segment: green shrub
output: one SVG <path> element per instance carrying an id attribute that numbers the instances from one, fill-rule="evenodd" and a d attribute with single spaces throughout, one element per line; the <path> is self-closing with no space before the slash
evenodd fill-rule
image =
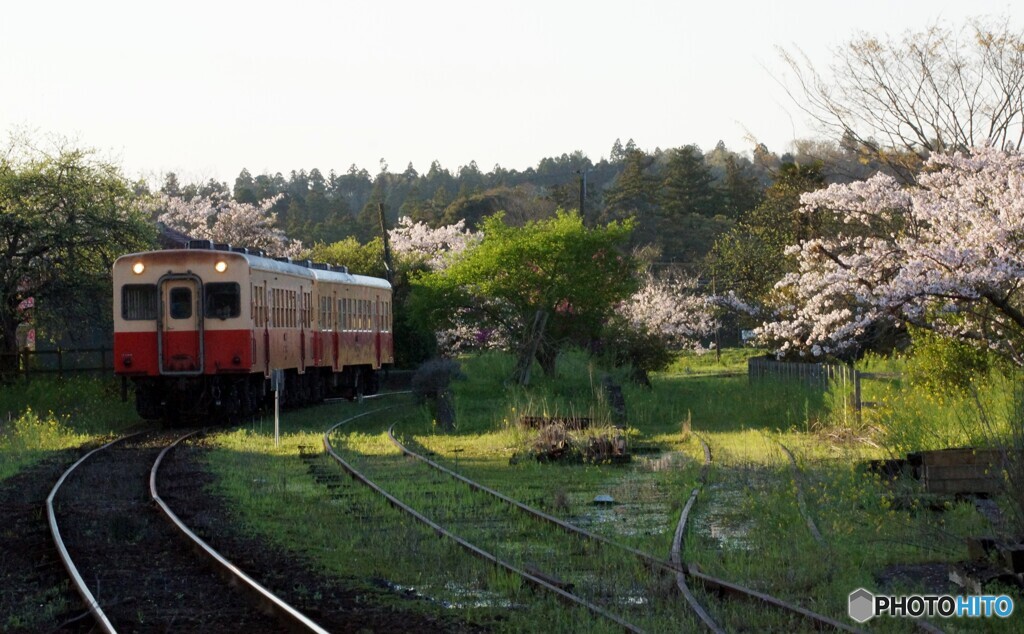
<path id="1" fill-rule="evenodd" d="M 928 331 L 916 330 L 912 332 L 913 343 L 912 356 L 908 359 L 906 370 L 911 385 L 922 388 L 930 393 L 940 395 L 969 393 L 974 379 L 988 375 L 991 368 L 990 354 L 963 342 L 938 335 Z"/>

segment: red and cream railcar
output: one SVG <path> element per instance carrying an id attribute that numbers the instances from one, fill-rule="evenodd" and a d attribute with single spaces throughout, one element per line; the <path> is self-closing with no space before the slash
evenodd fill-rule
<path id="1" fill-rule="evenodd" d="M 294 405 L 317 402 L 330 394 L 349 397 L 377 392 L 377 370 L 393 362 L 391 287 L 386 280 L 350 274 L 344 268 L 271 259 L 228 247 L 197 240 L 187 249 L 146 252 L 122 256 L 113 264 L 115 372 L 134 381 L 138 414 L 147 419 L 176 419 L 181 416 L 218 412 L 230 417 L 254 413 L 268 397 L 273 371 L 283 371 L 283 402 Z"/>

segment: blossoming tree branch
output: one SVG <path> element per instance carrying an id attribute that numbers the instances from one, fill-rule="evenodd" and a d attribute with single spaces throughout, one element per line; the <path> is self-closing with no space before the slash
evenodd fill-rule
<path id="1" fill-rule="evenodd" d="M 776 285 L 769 302 L 772 315 L 757 331 L 762 340 L 774 344 L 780 353 L 817 356 L 847 352 L 876 324 L 913 325 L 1002 353 L 1019 365 L 1024 365 L 1024 309 L 1021 286 L 1024 275 L 1024 157 L 1020 152 L 981 148 L 970 153 L 932 154 L 914 185 L 906 186 L 881 173 L 863 182 L 835 185 L 802 196 L 802 214 L 827 216 L 838 228 L 831 236 L 807 240 L 788 248 L 797 259 L 797 269 L 783 277 Z"/>

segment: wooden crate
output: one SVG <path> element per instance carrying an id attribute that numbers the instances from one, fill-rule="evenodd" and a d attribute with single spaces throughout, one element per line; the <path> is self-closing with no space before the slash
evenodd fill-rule
<path id="1" fill-rule="evenodd" d="M 919 460 L 920 477 L 928 492 L 940 494 L 977 494 L 990 495 L 998 492 L 1004 484 L 1002 476 L 1005 459 L 1004 451 L 997 449 L 956 448 L 940 450 L 919 452 L 911 458 L 912 463 Z"/>

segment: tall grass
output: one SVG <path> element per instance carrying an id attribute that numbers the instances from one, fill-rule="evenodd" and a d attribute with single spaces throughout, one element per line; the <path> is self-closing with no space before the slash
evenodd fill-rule
<path id="1" fill-rule="evenodd" d="M 729 348 L 717 352 L 713 350 L 701 352 L 686 351 L 680 352 L 663 374 L 676 375 L 693 375 L 727 373 L 745 373 L 747 369 L 747 360 L 752 357 L 768 354 L 769 350 L 754 348 Z"/>
<path id="2" fill-rule="evenodd" d="M 83 444 L 92 438 L 121 430 L 138 421 L 131 404 L 120 402 L 118 385 L 114 380 L 89 377 L 76 377 L 65 379 L 35 378 L 28 382 L 19 381 L 0 385 L 0 480 L 9 477 L 21 469 L 37 462 L 56 451 Z"/>
<path id="3" fill-rule="evenodd" d="M 847 594 L 857 586 L 889 590 L 878 581 L 891 569 L 933 561 L 956 561 L 965 557 L 964 536 L 985 533 L 987 521 L 970 505 L 951 500 L 941 519 L 917 503 L 919 483 L 899 483 L 900 489 L 862 470 L 863 461 L 886 456 L 889 444 L 918 448 L 959 439 L 954 430 L 970 429 L 968 401 L 956 401 L 964 411 L 935 418 L 937 404 L 922 400 L 916 422 L 910 420 L 914 399 L 924 399 L 919 388 L 892 380 L 865 383 L 865 396 L 881 405 L 864 413 L 857 437 L 831 433 L 851 424 L 847 386 L 824 392 L 795 381 L 748 381 L 746 377 L 714 377 L 696 372 L 655 374 L 650 389 L 630 384 L 627 371 L 603 369 L 582 352 L 562 355 L 557 378 L 537 374 L 526 389 L 510 382 L 514 358 L 493 353 L 462 359 L 465 378 L 453 383 L 458 427 L 444 433 L 432 424 L 428 408 L 409 407 L 354 421 L 336 434 L 337 445 L 365 463 L 377 463 L 384 474 L 403 462 L 380 431 L 393 421 L 406 441 L 426 447 L 444 464 L 528 504 L 650 553 L 666 556 L 682 505 L 697 482 L 703 455 L 697 437 L 711 444 L 714 460 L 687 539 L 687 558 L 720 575 L 845 619 Z M 451 570 L 452 581 L 476 573 L 455 553 L 429 546 L 437 541 L 393 528 L 384 508 L 361 495 L 329 504 L 324 486 L 314 482 L 296 456 L 298 444 L 318 445 L 317 431 L 347 414 L 375 404 L 328 406 L 289 413 L 282 423 L 282 450 L 271 449 L 272 424 L 250 423 L 248 433 L 219 436 L 220 449 L 210 455 L 224 492 L 247 510 L 238 511 L 243 523 L 303 551 L 341 553 L 338 569 L 360 577 L 379 576 L 439 597 L 447 595 L 433 568 Z M 612 416 L 602 384 L 606 372 L 622 386 L 634 459 L 630 465 L 564 464 L 509 460 L 536 432 L 518 426 L 519 416 L 586 416 L 602 421 Z M 812 540 L 795 499 L 795 479 L 779 442 L 794 450 L 804 479 L 807 504 L 828 545 Z M 547 623 L 518 609 L 511 611 L 505 628 L 583 629 L 575 623 Z M 737 628 L 772 630 L 773 623 L 744 609 L 723 619 Z M 976 398 L 992 410 L 1009 405 L 1004 386 L 994 382 Z M 359 548 L 335 545 L 338 529 L 315 538 L 320 527 L 344 527 L 345 539 Z M 405 539 L 421 545 L 420 561 L 402 553 Z M 361 549 L 383 544 L 386 548 L 373 560 L 360 559 Z M 597 494 L 610 494 L 618 503 L 609 509 L 592 504 Z M 963 436 L 968 439 L 999 426 L 990 421 Z M 280 510 L 271 512 L 269 498 L 282 498 Z M 898 365 L 877 366 L 874 371 L 899 371 Z M 401 494 L 415 495 L 417 485 L 409 485 Z M 483 584 L 495 591 L 500 581 Z"/>

